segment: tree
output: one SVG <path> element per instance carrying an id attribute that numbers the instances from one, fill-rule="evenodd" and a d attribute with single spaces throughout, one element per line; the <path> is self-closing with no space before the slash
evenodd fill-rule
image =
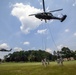
<path id="1" fill-rule="evenodd" d="M 72 57 L 72 51 L 67 47 L 63 47 L 60 52 L 62 54 L 63 58 L 68 58 Z"/>
<path id="2" fill-rule="evenodd" d="M 0 59 L 0 64 L 2 60 L 3 59 Z"/>
<path id="3" fill-rule="evenodd" d="M 49 60 L 53 59 L 52 58 L 52 54 L 49 53 L 42 50 L 28 50 L 30 51 L 25 51 L 15 52 L 11 54 L 6 55 L 5 57 L 5 61 L 12 61 L 19 62 L 21 61 L 26 62 L 24 61 L 28 62 L 27 61 L 33 62 L 32 61 L 40 62 L 42 59 L 47 58 Z"/>
<path id="4" fill-rule="evenodd" d="M 74 59 L 76 60 L 76 51 L 74 51 L 73 54 Z"/>

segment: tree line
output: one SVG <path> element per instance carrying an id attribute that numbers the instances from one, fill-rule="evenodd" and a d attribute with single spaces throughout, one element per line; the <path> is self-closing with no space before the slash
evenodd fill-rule
<path id="1" fill-rule="evenodd" d="M 58 60 L 56 59 L 62 57 L 63 58 L 67 58 L 67 59 L 71 57 L 73 57 L 76 61 L 76 50 L 71 50 L 67 47 L 64 47 L 60 50 L 62 51 L 54 51 L 53 54 L 47 52 L 43 50 L 30 50 L 26 51 L 22 50 L 24 51 L 21 51 L 17 52 L 19 51 L 11 53 L 5 56 L 4 55 L 4 60 L 7 62 L 22 62 L 20 61 L 25 62 L 39 62 L 43 59 L 45 58 L 49 60 L 49 61 L 53 61 Z"/>
<path id="2" fill-rule="evenodd" d="M 28 62 L 28 61 L 31 62 L 35 62 L 33 61 L 39 62 L 43 59 L 46 58 L 50 60 L 51 60 L 52 54 L 49 53 L 42 50 L 28 50 L 30 51 L 25 51 L 15 52 L 11 54 L 9 54 L 5 56 L 4 57 L 5 61 L 9 61 L 7 62 L 11 61 L 12 63 L 12 61 L 19 62 L 19 61 Z"/>

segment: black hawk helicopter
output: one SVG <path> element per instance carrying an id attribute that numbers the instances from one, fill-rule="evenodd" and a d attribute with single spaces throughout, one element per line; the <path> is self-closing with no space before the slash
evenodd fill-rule
<path id="1" fill-rule="evenodd" d="M 59 17 L 52 16 L 54 15 L 50 12 L 54 12 L 63 10 L 64 9 L 60 9 L 47 12 L 45 10 L 45 5 L 44 0 L 42 0 L 43 4 L 43 12 L 42 13 L 32 14 L 28 16 L 34 16 L 39 19 L 40 19 L 42 20 L 40 21 L 45 20 L 45 22 L 48 22 L 46 20 L 55 19 L 60 20 L 62 22 L 66 19 L 67 15 L 63 15 L 61 18 Z"/>
<path id="2" fill-rule="evenodd" d="M 3 48 L 1 49 L 0 50 L 0 51 L 5 52 L 9 52 L 13 49 L 7 50 Z"/>

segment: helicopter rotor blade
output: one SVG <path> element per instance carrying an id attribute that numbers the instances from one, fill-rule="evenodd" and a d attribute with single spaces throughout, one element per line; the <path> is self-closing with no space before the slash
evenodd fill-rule
<path id="1" fill-rule="evenodd" d="M 56 9 L 58 10 L 48 11 L 50 12 L 54 12 L 64 10 L 62 9 Z"/>
<path id="2" fill-rule="evenodd" d="M 43 1 L 43 10 L 45 13 L 45 4 L 44 0 Z"/>
<path id="3" fill-rule="evenodd" d="M 28 16 L 33 16 L 37 14 L 31 14 Z"/>

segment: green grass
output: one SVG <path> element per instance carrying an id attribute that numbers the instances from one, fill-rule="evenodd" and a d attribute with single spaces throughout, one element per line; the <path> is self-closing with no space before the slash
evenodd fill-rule
<path id="1" fill-rule="evenodd" d="M 59 65 L 55 62 L 51 62 L 49 63 L 51 64 L 46 67 L 42 66 L 41 63 L 33 63 L 35 62 L 31 63 L 4 63 L 0 64 L 0 75 L 76 75 L 76 61 L 68 61 L 63 63 L 65 64 L 63 66 Z"/>

